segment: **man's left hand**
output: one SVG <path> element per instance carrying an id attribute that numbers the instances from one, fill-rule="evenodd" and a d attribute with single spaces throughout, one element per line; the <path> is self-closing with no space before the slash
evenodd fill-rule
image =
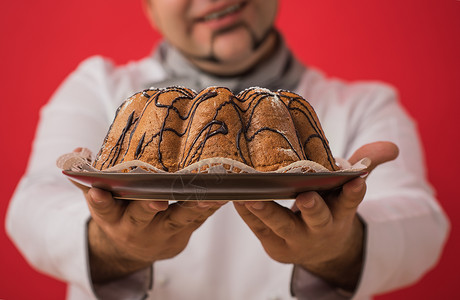
<path id="1" fill-rule="evenodd" d="M 301 267 L 335 285 L 348 290 L 353 290 L 357 284 L 361 271 L 363 251 L 363 225 L 357 215 L 357 208 L 363 199 L 366 191 L 365 179 L 357 178 L 345 184 L 339 192 L 321 195 L 316 192 L 299 193 L 291 210 L 272 201 L 234 202 L 236 210 L 261 242 L 268 255 L 275 260 L 284 263 L 291 263 Z M 378 142 L 363 146 L 350 158 L 350 162 L 354 163 L 365 157 L 371 158 L 371 165 L 368 169 L 369 172 L 379 164 L 395 159 L 398 154 L 398 149 L 394 144 L 387 142 Z"/>

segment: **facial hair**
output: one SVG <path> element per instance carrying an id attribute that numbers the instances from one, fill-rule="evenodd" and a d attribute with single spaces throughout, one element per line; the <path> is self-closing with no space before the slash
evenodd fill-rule
<path id="1" fill-rule="evenodd" d="M 259 48 L 268 37 L 274 30 L 274 27 L 269 27 L 259 39 L 254 31 L 244 22 L 240 22 L 228 27 L 220 29 L 214 32 L 211 37 L 211 45 L 210 54 L 202 56 L 197 55 L 197 56 L 184 53 L 188 58 L 198 61 L 203 61 L 215 63 L 219 63 L 222 62 L 215 53 L 214 46 L 216 38 L 217 38 L 221 35 L 236 29 L 241 28 L 245 29 L 249 34 L 251 38 L 251 50 L 254 51 Z"/>

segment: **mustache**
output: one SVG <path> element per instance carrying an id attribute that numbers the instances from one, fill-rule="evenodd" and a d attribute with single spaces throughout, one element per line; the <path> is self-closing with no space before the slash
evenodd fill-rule
<path id="1" fill-rule="evenodd" d="M 218 30 L 214 32 L 211 37 L 211 48 L 209 54 L 202 56 L 198 56 L 188 55 L 188 57 L 198 61 L 203 61 L 217 63 L 221 62 L 221 61 L 216 54 L 214 49 L 215 39 L 219 37 L 220 35 L 225 34 L 234 30 L 241 28 L 245 29 L 250 35 L 252 44 L 251 47 L 253 51 L 259 48 L 268 37 L 271 33 L 276 30 L 272 27 L 268 28 L 259 38 L 254 31 L 244 22 L 241 22 Z"/>

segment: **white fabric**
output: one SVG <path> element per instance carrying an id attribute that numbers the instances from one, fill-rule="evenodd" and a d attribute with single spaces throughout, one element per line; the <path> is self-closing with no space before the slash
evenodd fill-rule
<path id="1" fill-rule="evenodd" d="M 347 83 L 326 78 L 317 71 L 307 69 L 296 92 L 307 98 L 316 109 L 335 156 L 348 157 L 361 145 L 378 140 L 389 140 L 398 144 L 401 154 L 396 161 L 381 166 L 368 177 L 368 193 L 358 211 L 366 224 L 366 245 L 364 271 L 354 299 L 367 299 L 371 295 L 403 286 L 415 281 L 437 262 L 449 229 L 448 220 L 435 200 L 432 189 L 426 181 L 423 158 L 414 123 L 402 110 L 392 89 L 379 83 Z M 117 67 L 101 57 L 94 57 L 83 62 L 75 72 L 69 76 L 42 112 L 29 166 L 14 195 L 7 216 L 7 232 L 30 263 L 43 272 L 69 282 L 68 299 L 95 299 L 86 261 L 86 223 L 90 215 L 80 191 L 69 183 L 55 165 L 57 157 L 78 147 L 87 147 L 97 152 L 112 121 L 116 109 L 123 99 L 155 82 L 163 80 L 165 75 L 159 64 L 151 58 Z M 187 248 L 175 258 L 155 263 L 153 276 L 154 284 L 147 296 L 151 299 L 290 299 L 292 265 L 277 263 L 267 256 L 259 242 L 237 214 L 231 204 L 227 204 L 203 224 L 192 236 Z M 294 288 L 299 299 L 344 299 L 344 295 L 332 288 L 325 292 L 324 283 L 312 277 L 297 275 L 294 279 Z M 116 299 L 116 295 L 100 290 L 109 299 Z M 141 282 L 149 279 L 148 272 L 144 272 Z M 281 201 L 285 205 L 290 205 L 291 201 Z M 136 291 L 140 296 L 145 291 Z"/>

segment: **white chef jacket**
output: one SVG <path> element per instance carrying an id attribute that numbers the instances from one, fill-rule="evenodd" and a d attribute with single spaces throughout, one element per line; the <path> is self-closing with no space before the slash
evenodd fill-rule
<path id="1" fill-rule="evenodd" d="M 92 57 L 81 64 L 65 81 L 41 112 L 41 118 L 27 171 L 18 186 L 10 205 L 7 217 L 7 232 L 31 265 L 45 273 L 69 283 L 67 299 L 95 299 L 95 289 L 103 298 L 112 299 L 292 299 L 291 286 L 299 299 L 347 299 L 351 297 L 297 268 L 291 284 L 293 265 L 279 263 L 269 258 L 258 240 L 237 214 L 231 203 L 221 208 L 194 232 L 186 249 L 174 258 L 156 262 L 153 269 L 142 270 L 123 280 L 104 286 L 92 286 L 88 269 L 86 227 L 90 215 L 81 191 L 72 185 L 55 165 L 56 158 L 79 147 L 87 147 L 96 153 L 101 145 L 119 104 L 130 95 L 166 78 L 167 74 L 158 61 L 150 57 L 118 67 L 103 57 Z M 407 285 L 415 281 L 436 264 L 449 230 L 448 220 L 434 197 L 433 191 L 425 177 L 424 161 L 415 125 L 398 103 L 395 91 L 389 86 L 375 82 L 360 82 L 350 83 L 326 77 L 318 71 L 308 68 L 303 73 L 296 91 L 310 101 L 318 115 L 335 157 L 347 158 L 358 148 L 367 143 L 383 140 L 392 141 L 401 149 L 398 159 L 380 166 L 367 178 L 368 188 L 366 196 L 358 211 L 365 224 L 366 230 L 364 265 L 359 285 L 353 295 L 353 299 L 367 299 L 372 295 Z M 291 205 L 290 201 L 279 201 L 284 205 Z"/>

